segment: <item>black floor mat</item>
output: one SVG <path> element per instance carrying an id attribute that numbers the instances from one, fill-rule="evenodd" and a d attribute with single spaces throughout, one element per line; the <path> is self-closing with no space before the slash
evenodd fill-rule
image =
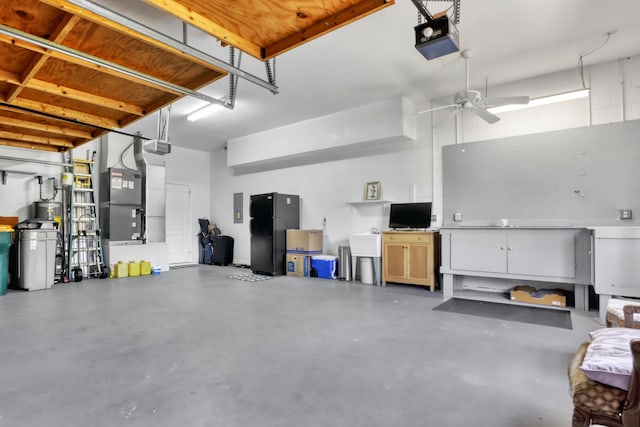
<path id="1" fill-rule="evenodd" d="M 482 301 L 478 301 L 455 298 L 451 298 L 445 302 L 435 307 L 434 310 L 456 313 L 502 320 L 534 324 L 559 328 L 572 329 L 571 315 L 569 310 L 563 310 L 514 305 Z"/>

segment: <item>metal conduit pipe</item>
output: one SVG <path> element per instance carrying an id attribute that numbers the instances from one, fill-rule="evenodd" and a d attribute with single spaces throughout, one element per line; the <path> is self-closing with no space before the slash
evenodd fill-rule
<path id="1" fill-rule="evenodd" d="M 35 159 L 21 158 L 17 157 L 5 156 L 0 155 L 0 160 L 12 161 L 24 163 L 30 163 L 43 164 L 64 167 L 72 167 L 72 164 L 70 163 L 59 162 L 43 160 Z"/>
<path id="2" fill-rule="evenodd" d="M 178 50 L 183 53 L 191 56 L 251 82 L 268 90 L 275 94 L 278 93 L 278 87 L 257 77 L 221 60 L 192 47 L 182 43 L 175 39 L 170 37 L 136 21 L 130 19 L 120 14 L 105 7 L 86 0 L 66 0 L 71 4 L 100 15 L 110 20 L 137 32 L 148 36 L 168 46 Z"/>
<path id="3" fill-rule="evenodd" d="M 218 104 L 229 109 L 229 105 L 224 101 L 157 78 L 105 60 L 85 53 L 18 30 L 0 23 L 0 33 L 40 47 L 58 52 L 76 59 L 106 68 L 128 76 L 160 86 L 182 94 L 190 96 L 212 103 Z"/>

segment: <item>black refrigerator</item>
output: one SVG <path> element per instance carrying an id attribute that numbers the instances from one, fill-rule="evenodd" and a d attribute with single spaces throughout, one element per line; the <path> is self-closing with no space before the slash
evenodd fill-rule
<path id="1" fill-rule="evenodd" d="M 299 196 L 295 195 L 276 193 L 268 193 L 257 195 L 251 195 L 249 211 L 250 215 L 251 251 L 251 269 L 256 274 L 279 275 L 285 274 L 286 243 L 286 229 L 299 229 L 299 219 L 300 215 Z"/>

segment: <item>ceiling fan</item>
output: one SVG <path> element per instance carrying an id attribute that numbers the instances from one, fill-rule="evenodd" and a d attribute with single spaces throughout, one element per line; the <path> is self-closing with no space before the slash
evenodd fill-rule
<path id="1" fill-rule="evenodd" d="M 490 98 L 485 98 L 480 91 L 469 89 L 469 68 L 468 63 L 469 59 L 472 55 L 470 50 L 462 50 L 461 55 L 465 60 L 465 67 L 466 83 L 465 90 L 459 92 L 454 95 L 454 104 L 437 107 L 418 112 L 418 114 L 449 108 L 454 108 L 452 115 L 463 109 L 471 111 L 490 124 L 496 123 L 500 118 L 487 110 L 487 108 L 507 105 L 520 104 L 528 104 L 530 99 L 528 96 L 517 96 Z"/>

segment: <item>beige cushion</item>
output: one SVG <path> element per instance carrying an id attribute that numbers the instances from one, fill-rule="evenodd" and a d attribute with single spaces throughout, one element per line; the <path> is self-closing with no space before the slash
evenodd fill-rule
<path id="1" fill-rule="evenodd" d="M 624 320 L 623 306 L 628 305 L 640 306 L 640 301 L 620 299 L 621 298 L 612 298 L 608 300 L 607 308 L 607 312 L 612 314 L 618 318 Z M 633 313 L 633 322 L 640 322 L 640 313 Z"/>
<path id="2" fill-rule="evenodd" d="M 640 339 L 640 330 L 628 328 L 605 328 L 594 331 L 590 333 L 592 341 L 588 347 L 580 368 L 586 375 L 594 381 L 622 389 L 628 390 L 632 371 L 633 371 L 633 358 L 630 347 L 630 341 L 633 339 Z"/>
<path id="3" fill-rule="evenodd" d="M 589 343 L 584 343 L 574 357 L 569 368 L 569 374 L 574 406 L 592 412 L 597 412 L 609 415 L 618 416 L 621 412 L 627 394 L 624 390 L 599 383 L 587 377 L 579 368 L 586 353 Z"/>

